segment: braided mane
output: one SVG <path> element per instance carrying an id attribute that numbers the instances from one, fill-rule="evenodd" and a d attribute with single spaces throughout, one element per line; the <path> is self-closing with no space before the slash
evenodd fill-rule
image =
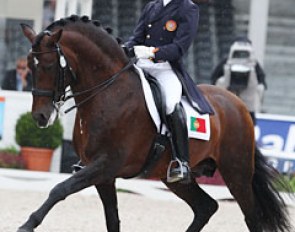
<path id="1" fill-rule="evenodd" d="M 99 35 L 102 31 L 106 32 L 111 35 L 112 35 L 113 30 L 111 28 L 107 27 L 103 27 L 100 21 L 98 20 L 92 20 L 87 16 L 83 16 L 71 15 L 71 16 L 57 20 L 52 23 L 48 26 L 46 28 L 43 32 L 39 34 L 35 41 L 33 45 L 33 47 L 35 47 L 39 46 L 43 38 L 46 33 L 54 31 L 57 28 L 62 28 L 65 30 L 73 30 L 77 31 L 86 36 L 94 41 L 98 41 L 96 40 L 100 37 Z M 115 38 L 119 44 L 121 43 L 121 39 L 117 38 Z"/>
<path id="2" fill-rule="evenodd" d="M 55 21 L 46 28 L 46 30 L 52 31 L 55 27 L 64 27 L 68 25 L 68 24 L 77 23 L 75 22 L 91 23 L 96 26 L 99 27 L 101 27 L 101 25 L 100 21 L 96 20 L 90 20 L 88 16 L 84 16 L 80 17 L 76 15 L 71 15 L 71 16 Z"/>

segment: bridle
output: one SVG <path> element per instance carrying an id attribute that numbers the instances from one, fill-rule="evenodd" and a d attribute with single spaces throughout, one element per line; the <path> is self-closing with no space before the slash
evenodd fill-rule
<path id="1" fill-rule="evenodd" d="M 59 44 L 57 42 L 54 50 L 40 52 L 31 50 L 33 57 L 35 65 L 38 65 L 38 60 L 34 55 L 57 52 L 58 58 L 58 70 L 55 81 L 56 89 L 54 90 L 50 90 L 38 89 L 36 86 L 36 78 L 33 77 L 33 87 L 32 92 L 33 96 L 39 96 L 48 97 L 52 98 L 53 104 L 58 113 L 60 108 L 68 99 L 87 94 L 91 94 L 85 98 L 85 99 L 66 110 L 64 113 L 67 113 L 74 109 L 79 107 L 91 99 L 114 83 L 115 80 L 124 72 L 134 65 L 134 61 L 132 58 L 122 69 L 106 80 L 88 89 L 66 96 L 66 93 L 70 91 L 66 91 L 66 82 L 65 84 L 66 76 L 66 71 L 69 70 L 71 75 L 71 81 L 77 81 L 76 75 L 75 73 L 69 64 Z M 47 31 L 43 33 L 48 33 Z"/>
<path id="2" fill-rule="evenodd" d="M 36 55 L 50 53 L 56 52 L 57 53 L 59 62 L 58 63 L 58 72 L 55 79 L 55 83 L 56 89 L 54 90 L 50 90 L 38 89 L 36 83 L 36 78 L 33 78 L 33 85 L 32 92 L 33 96 L 40 96 L 49 97 L 53 99 L 53 104 L 55 105 L 65 101 L 66 99 L 65 95 L 66 95 L 65 89 L 66 87 L 65 83 L 66 75 L 66 71 L 69 70 L 71 74 L 72 79 L 76 81 L 76 77 L 75 74 L 72 69 L 68 64 L 64 55 L 58 43 L 55 48 L 55 49 L 48 51 L 39 52 L 37 51 L 31 51 L 32 56 L 33 54 L 34 64 L 38 65 L 39 61 L 37 59 L 34 55 Z"/>

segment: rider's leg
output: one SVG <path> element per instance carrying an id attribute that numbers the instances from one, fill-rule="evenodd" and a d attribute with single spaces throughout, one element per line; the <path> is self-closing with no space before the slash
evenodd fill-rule
<path id="1" fill-rule="evenodd" d="M 167 182 L 175 182 L 180 181 L 185 183 L 190 181 L 189 162 L 188 140 L 188 136 L 186 120 L 186 116 L 183 108 L 180 103 L 182 94 L 182 87 L 181 83 L 176 75 L 169 66 L 169 64 L 164 68 L 166 64 L 160 64 L 157 66 L 161 66 L 161 69 L 154 68 L 153 71 L 154 76 L 156 77 L 159 83 L 164 94 L 166 106 L 166 111 L 168 127 L 170 131 L 172 137 L 172 141 L 174 150 L 174 155 L 176 156 L 169 166 L 167 174 Z"/>
<path id="2" fill-rule="evenodd" d="M 179 162 L 174 163 L 177 165 L 172 165 L 168 171 L 168 175 L 167 182 L 171 183 L 179 181 L 186 183 L 191 181 L 190 177 L 189 164 L 189 155 L 188 140 L 188 136 L 186 120 L 186 116 L 182 106 L 179 102 L 175 107 L 174 111 L 171 114 L 167 115 L 168 126 L 170 131 L 172 135 L 172 139 L 176 153 Z"/>
<path id="3" fill-rule="evenodd" d="M 190 181 L 190 177 L 188 163 L 189 159 L 188 148 L 188 135 L 186 123 L 186 118 L 183 110 L 180 104 L 182 93 L 182 87 L 181 83 L 168 62 L 160 63 L 154 63 L 147 59 L 139 59 L 138 66 L 142 68 L 150 74 L 156 78 L 160 85 L 163 92 L 163 96 L 165 97 L 166 109 L 167 120 L 169 121 L 167 125 L 172 135 L 172 142 L 174 146 L 175 154 L 177 159 L 172 161 L 171 164 L 172 164 L 168 170 L 167 177 L 167 182 L 175 182 L 179 181 L 186 182 Z"/>

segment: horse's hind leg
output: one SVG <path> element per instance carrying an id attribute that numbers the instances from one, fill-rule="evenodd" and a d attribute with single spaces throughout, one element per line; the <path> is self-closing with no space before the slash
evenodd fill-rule
<path id="1" fill-rule="evenodd" d="M 95 186 L 101 198 L 104 208 L 105 215 L 107 227 L 108 232 L 118 232 L 120 227 L 120 223 L 118 213 L 117 201 L 117 197 L 116 190 L 114 182 L 113 182 L 109 184 L 105 184 L 95 185 Z"/>
<path id="2" fill-rule="evenodd" d="M 245 221 L 250 232 L 263 232 L 262 228 L 259 222 L 257 212 L 255 206 L 255 199 L 253 190 L 252 185 L 252 178 L 253 168 L 249 165 L 243 165 L 238 161 L 235 162 L 238 163 L 234 166 L 220 166 L 219 169 L 222 176 L 229 190 L 237 202 L 241 209 L 245 217 Z M 230 162 L 234 162 L 233 158 Z"/>
<path id="3" fill-rule="evenodd" d="M 174 193 L 180 198 L 184 200 L 190 206 L 194 213 L 194 219 L 186 232 L 197 232 L 201 230 L 209 220 L 213 214 L 217 211 L 218 207 L 217 202 L 213 199 L 204 191 L 200 188 L 198 184 L 193 182 L 189 184 L 172 183 L 168 183 L 163 181 L 170 190 Z"/>

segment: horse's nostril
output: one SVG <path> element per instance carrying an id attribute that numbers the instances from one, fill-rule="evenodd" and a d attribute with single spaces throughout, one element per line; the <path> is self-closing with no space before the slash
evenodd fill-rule
<path id="1" fill-rule="evenodd" d="M 47 125 L 48 120 L 45 114 L 41 113 L 33 113 L 32 115 L 33 119 L 37 122 L 38 126 L 43 126 Z"/>

